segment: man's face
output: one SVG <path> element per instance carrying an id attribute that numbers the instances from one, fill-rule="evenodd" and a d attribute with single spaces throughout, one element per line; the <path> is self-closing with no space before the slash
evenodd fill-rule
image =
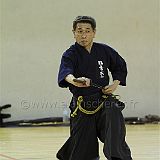
<path id="1" fill-rule="evenodd" d="M 73 31 L 74 35 L 74 39 L 75 38 L 77 43 L 86 48 L 86 49 L 91 47 L 93 40 L 93 39 L 95 36 L 95 29 L 94 31 L 91 25 L 92 24 L 86 23 L 77 23 L 76 29 Z"/>

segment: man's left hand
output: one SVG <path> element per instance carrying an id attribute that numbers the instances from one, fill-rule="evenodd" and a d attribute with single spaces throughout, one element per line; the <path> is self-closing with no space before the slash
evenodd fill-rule
<path id="1" fill-rule="evenodd" d="M 105 94 L 112 94 L 117 88 L 117 87 L 120 83 L 120 81 L 118 80 L 114 80 L 112 85 L 106 86 L 102 89 L 102 92 Z"/>

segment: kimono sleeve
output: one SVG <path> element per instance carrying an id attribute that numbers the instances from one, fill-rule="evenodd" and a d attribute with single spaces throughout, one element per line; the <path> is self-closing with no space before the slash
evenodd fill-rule
<path id="1" fill-rule="evenodd" d="M 73 69 L 74 71 L 73 67 L 73 63 L 71 59 L 67 56 L 63 55 L 61 61 L 60 68 L 59 66 L 58 81 L 58 85 L 63 88 L 67 88 L 69 85 L 69 84 L 65 79 L 66 76 L 70 74 L 73 74 Z"/>
<path id="2" fill-rule="evenodd" d="M 125 60 L 113 49 L 111 49 L 110 54 L 110 62 L 109 67 L 108 67 L 112 75 L 113 79 L 114 80 L 118 80 L 120 81 L 120 85 L 125 86 L 126 86 L 127 69 L 127 66 Z"/>

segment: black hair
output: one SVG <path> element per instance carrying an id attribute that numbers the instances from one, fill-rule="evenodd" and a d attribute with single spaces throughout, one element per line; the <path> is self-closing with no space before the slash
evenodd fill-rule
<path id="1" fill-rule="evenodd" d="M 95 19 L 89 16 L 77 16 L 73 22 L 73 30 L 75 30 L 77 25 L 77 23 L 87 23 L 91 24 L 93 30 L 95 30 L 96 26 L 96 22 Z"/>

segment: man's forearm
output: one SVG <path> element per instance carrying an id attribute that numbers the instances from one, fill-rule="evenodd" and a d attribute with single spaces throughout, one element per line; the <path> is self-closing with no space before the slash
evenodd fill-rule
<path id="1" fill-rule="evenodd" d="M 113 84 L 118 86 L 120 83 L 120 81 L 119 80 L 115 80 L 114 79 Z"/>
<path id="2" fill-rule="evenodd" d="M 74 83 L 73 80 L 75 77 L 71 74 L 70 74 L 66 76 L 65 79 L 66 81 L 72 84 Z"/>

